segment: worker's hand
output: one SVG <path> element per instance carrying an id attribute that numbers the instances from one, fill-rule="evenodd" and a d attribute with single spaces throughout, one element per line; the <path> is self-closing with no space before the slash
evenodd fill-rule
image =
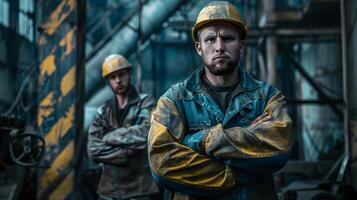
<path id="1" fill-rule="evenodd" d="M 272 118 L 269 114 L 268 112 L 265 112 L 259 116 L 253 121 L 251 122 L 249 126 L 255 125 L 256 124 L 265 122 L 271 120 Z"/>

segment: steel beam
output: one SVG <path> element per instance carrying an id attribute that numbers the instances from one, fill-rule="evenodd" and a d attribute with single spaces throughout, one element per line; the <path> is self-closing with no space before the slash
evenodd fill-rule
<path id="1" fill-rule="evenodd" d="M 315 104 L 319 105 L 334 104 L 343 104 L 343 100 L 341 99 L 334 99 L 327 101 L 329 100 L 323 100 L 317 99 L 319 100 L 307 99 L 287 99 L 287 103 L 291 105 L 291 104 L 295 105 L 308 104 Z"/>
<path id="2" fill-rule="evenodd" d="M 335 105 L 337 104 L 332 103 L 333 100 L 323 91 L 313 79 L 304 69 L 301 65 L 292 58 L 290 58 L 292 65 L 307 81 L 317 92 L 321 99 L 325 101 L 330 102 L 328 104 L 330 107 L 341 120 L 343 120 L 343 112 Z"/>
<path id="3" fill-rule="evenodd" d="M 121 29 L 110 41 L 87 62 L 86 67 L 86 73 L 85 94 L 88 102 L 92 102 L 91 105 L 99 105 L 112 94 L 109 89 L 104 89 L 104 93 L 100 92 L 99 97 L 92 99 L 100 90 L 103 91 L 104 82 L 101 76 L 101 65 L 105 57 L 113 53 L 118 53 L 127 57 L 133 53 L 137 47 L 138 32 L 130 27 L 138 27 L 138 13 L 129 20 L 126 26 Z M 142 7 L 142 25 L 141 29 L 142 33 L 142 39 L 143 43 L 152 34 L 173 14 L 183 5 L 188 1 L 186 0 L 175 0 L 167 1 L 155 0 L 149 2 Z"/>

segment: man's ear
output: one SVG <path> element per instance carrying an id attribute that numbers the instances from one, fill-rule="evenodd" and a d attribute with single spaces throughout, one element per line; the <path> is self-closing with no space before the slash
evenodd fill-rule
<path id="1" fill-rule="evenodd" d="M 245 44 L 245 40 L 241 40 L 240 42 L 239 40 L 240 53 L 243 53 L 245 49 L 246 45 Z"/>
<path id="2" fill-rule="evenodd" d="M 202 51 L 200 42 L 195 42 L 195 48 L 197 52 L 200 56 L 202 55 Z"/>

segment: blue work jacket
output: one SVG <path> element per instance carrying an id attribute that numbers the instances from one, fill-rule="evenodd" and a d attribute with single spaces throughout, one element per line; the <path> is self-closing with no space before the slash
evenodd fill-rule
<path id="1" fill-rule="evenodd" d="M 287 112 L 286 100 L 280 91 L 265 82 L 255 80 L 240 68 L 240 81 L 233 93 L 232 98 L 225 113 L 220 108 L 207 91 L 202 82 L 204 68 L 199 68 L 192 76 L 183 82 L 172 86 L 159 100 L 151 120 L 151 127 L 148 140 L 148 148 L 150 165 L 154 179 L 167 189 L 165 199 L 235 199 L 239 200 L 264 199 L 277 199 L 274 184 L 273 173 L 283 167 L 287 162 L 292 141 L 291 132 L 291 120 Z M 264 113 L 270 116 L 269 120 L 253 123 L 251 122 Z"/>

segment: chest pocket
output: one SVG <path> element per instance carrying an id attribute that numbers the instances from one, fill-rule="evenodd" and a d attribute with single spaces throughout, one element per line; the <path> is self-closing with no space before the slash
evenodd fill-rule
<path id="1" fill-rule="evenodd" d="M 249 92 L 245 93 L 241 98 L 238 111 L 237 110 L 236 118 L 239 126 L 246 127 L 260 115 L 263 113 L 263 100 L 262 96 L 259 91 Z"/>
<path id="2" fill-rule="evenodd" d="M 255 103 L 251 101 L 247 104 L 246 104 L 243 106 L 241 108 L 238 112 L 238 113 L 240 120 L 240 125 L 244 127 L 247 127 L 255 118 L 255 113 L 253 109 L 253 104 Z"/>

